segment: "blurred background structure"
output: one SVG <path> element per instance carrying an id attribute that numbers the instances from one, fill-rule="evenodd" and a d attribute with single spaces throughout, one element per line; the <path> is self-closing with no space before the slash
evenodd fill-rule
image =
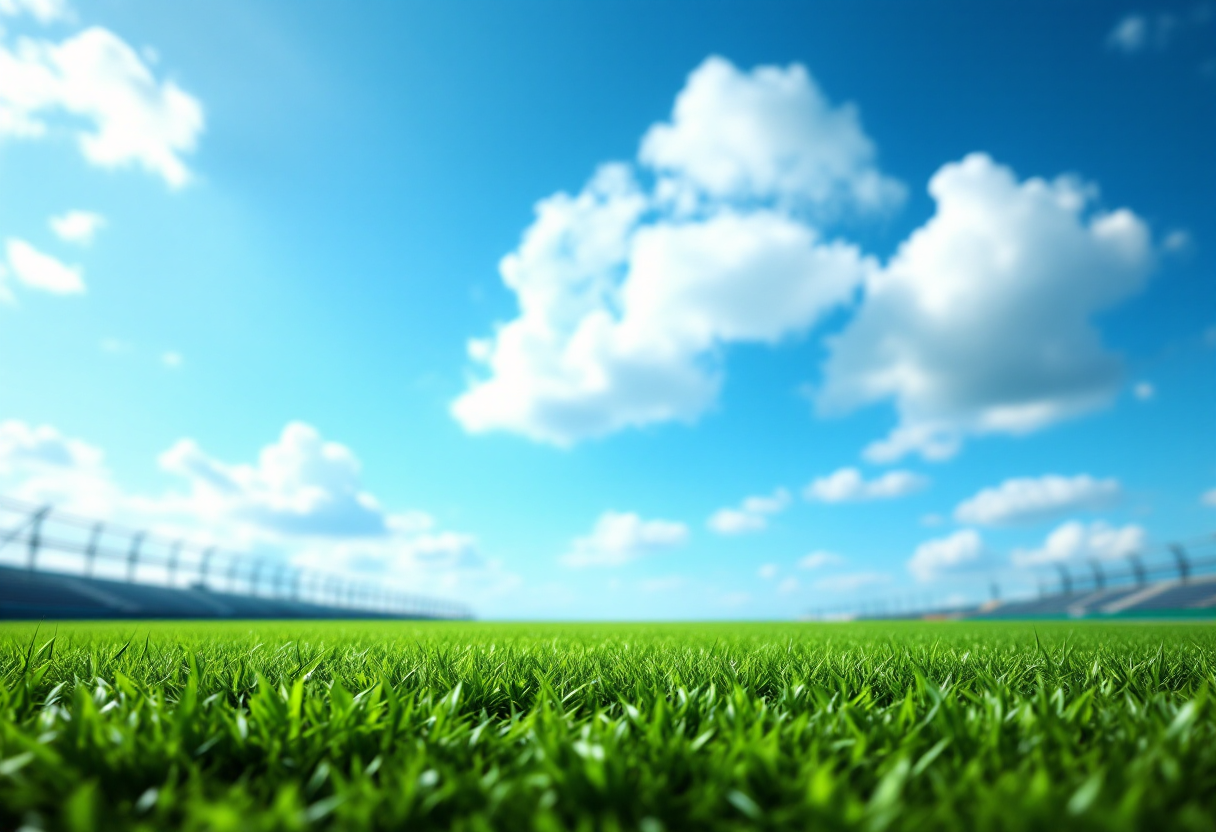
<path id="1" fill-rule="evenodd" d="M 1216 617 L 1216 534 L 1192 540 L 1168 544 L 1132 553 L 1119 560 L 1091 560 L 1083 571 L 1062 562 L 1042 567 L 1037 596 L 1005 599 L 998 582 L 991 583 L 989 600 L 983 603 L 954 603 L 907 596 L 877 597 L 857 606 L 817 609 L 808 617 L 820 620 L 894 619 L 974 619 L 1122 617 Z"/>
<path id="2" fill-rule="evenodd" d="M 273 619 L 308 618 L 371 618 L 464 619 L 472 617 L 468 608 L 450 601 L 411 594 L 386 583 L 297 568 L 286 562 L 216 548 L 61 511 L 54 508 L 0 496 L 0 619 L 211 618 Z"/>

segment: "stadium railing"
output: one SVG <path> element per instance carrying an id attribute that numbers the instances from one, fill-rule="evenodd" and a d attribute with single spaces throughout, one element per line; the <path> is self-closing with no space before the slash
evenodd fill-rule
<path id="1" fill-rule="evenodd" d="M 407 592 L 384 580 L 359 579 L 320 570 L 297 567 L 278 557 L 239 552 L 192 542 L 188 539 L 92 518 L 10 497 L 0 495 L 0 567 L 20 568 L 32 573 L 60 574 L 153 586 L 219 592 L 231 596 L 245 596 L 393 616 L 462 619 L 472 617 L 469 609 L 459 603 Z"/>
<path id="2" fill-rule="evenodd" d="M 1024 586 L 1028 577 L 1038 588 L 1037 595 L 1006 598 L 998 578 L 987 581 L 987 600 L 936 602 L 925 597 L 891 594 L 877 595 L 846 605 L 815 609 L 806 618 L 824 620 L 890 619 L 899 618 L 974 618 L 1111 615 L 1213 608 L 1216 612 L 1216 534 L 1186 540 L 1154 545 L 1105 559 L 1092 558 L 1081 563 L 1064 561 L 1043 564 L 1005 576 Z"/>

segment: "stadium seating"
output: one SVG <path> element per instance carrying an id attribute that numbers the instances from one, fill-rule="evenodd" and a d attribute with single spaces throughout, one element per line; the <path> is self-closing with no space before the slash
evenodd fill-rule
<path id="1" fill-rule="evenodd" d="M 1158 610 L 1188 609 L 1216 607 L 1216 576 L 1206 576 L 1185 582 L 1171 582 L 1160 592 L 1147 597 L 1142 601 L 1124 609 L 1125 612 Z"/>
<path id="2" fill-rule="evenodd" d="M 408 616 L 330 606 L 289 599 L 242 595 L 194 587 L 188 589 L 43 572 L 0 566 L 0 619 L 92 619 L 115 618 L 180 619 L 224 618 L 249 619 L 333 618 L 423 618 L 427 615 Z"/>
<path id="3" fill-rule="evenodd" d="M 1185 582 L 1167 581 L 1143 585 L 1122 586 L 1084 592 L 1058 593 L 1031 599 L 1021 599 L 988 604 L 982 607 L 960 613 L 962 618 L 996 619 L 1047 617 L 1082 617 L 1211 607 L 1216 611 L 1216 576 L 1206 576 Z"/>

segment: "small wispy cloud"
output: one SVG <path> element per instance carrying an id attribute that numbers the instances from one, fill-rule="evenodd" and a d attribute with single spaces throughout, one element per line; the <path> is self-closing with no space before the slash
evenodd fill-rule
<path id="1" fill-rule="evenodd" d="M 845 562 L 845 558 L 838 554 L 824 550 L 816 550 L 806 555 L 799 560 L 798 565 L 801 569 L 813 570 L 840 564 Z"/>
<path id="2" fill-rule="evenodd" d="M 1011 478 L 994 487 L 986 488 L 959 504 L 953 514 L 959 523 L 988 526 L 1011 525 L 1047 519 L 1078 510 L 1095 510 L 1110 506 L 1120 498 L 1122 492 L 1119 481 L 1114 478 L 1098 479 L 1085 473 L 1070 477 L 1050 474 L 1037 477 Z"/>
<path id="3" fill-rule="evenodd" d="M 1108 48 L 1126 55 L 1133 55 L 1151 50 L 1160 51 L 1168 49 L 1178 38 L 1186 33 L 1209 25 L 1213 19 L 1213 9 L 1208 3 L 1198 3 L 1188 11 L 1163 12 L 1152 14 L 1134 12 L 1122 16 L 1107 34 L 1106 43 Z"/>
<path id="4" fill-rule="evenodd" d="M 770 495 L 751 496 L 744 499 L 739 506 L 720 509 L 710 517 L 707 524 L 710 529 L 720 534 L 731 535 L 763 530 L 768 526 L 768 518 L 784 510 L 790 504 L 790 494 L 785 488 L 778 488 Z"/>
<path id="5" fill-rule="evenodd" d="M 927 478 L 906 470 L 891 471 L 868 481 L 857 468 L 844 467 L 827 476 L 818 478 L 806 486 L 803 493 L 806 500 L 830 503 L 837 503 L 899 498 L 923 489 L 929 483 Z"/>
<path id="6" fill-rule="evenodd" d="M 62 215 L 50 217 L 49 224 L 52 230 L 62 241 L 73 243 L 87 245 L 91 243 L 97 231 L 105 225 L 105 218 L 98 213 L 78 210 L 72 210 Z"/>
<path id="7" fill-rule="evenodd" d="M 1146 530 L 1135 523 L 1116 528 L 1102 521 L 1086 524 L 1078 521 L 1072 521 L 1063 524 L 1049 534 L 1042 546 L 1036 549 L 1018 549 L 1013 552 L 1012 559 L 1015 566 L 1030 567 L 1047 564 L 1096 559 L 1101 560 L 1120 558 L 1136 553 L 1145 545 L 1147 538 Z"/>
<path id="8" fill-rule="evenodd" d="M 635 513 L 607 511 L 599 517 L 590 534 L 576 539 L 567 553 L 560 558 L 561 563 L 571 567 L 620 566 L 655 552 L 680 546 L 688 539 L 688 528 L 682 523 L 660 519 L 646 520 Z"/>
<path id="9" fill-rule="evenodd" d="M 40 251 L 26 241 L 19 239 L 11 238 L 6 241 L 6 252 L 8 264 L 15 277 L 26 286 L 53 294 L 79 294 L 86 291 L 81 267 L 64 263 L 53 256 Z"/>
<path id="10" fill-rule="evenodd" d="M 927 541 L 918 546 L 908 564 L 908 568 L 918 581 L 926 582 L 934 579 L 946 572 L 956 570 L 979 561 L 986 551 L 982 538 L 974 529 L 964 529 L 946 537 Z"/>

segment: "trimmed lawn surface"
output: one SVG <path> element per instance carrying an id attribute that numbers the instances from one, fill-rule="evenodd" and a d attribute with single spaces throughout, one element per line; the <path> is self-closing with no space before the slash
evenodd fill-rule
<path id="1" fill-rule="evenodd" d="M 0 632 L 0 829 L 366 830 L 678 830 L 683 829 L 1216 830 L 1216 627 L 1209 623 L 542 624 L 375 622 L 206 623 L 5 624 Z"/>

